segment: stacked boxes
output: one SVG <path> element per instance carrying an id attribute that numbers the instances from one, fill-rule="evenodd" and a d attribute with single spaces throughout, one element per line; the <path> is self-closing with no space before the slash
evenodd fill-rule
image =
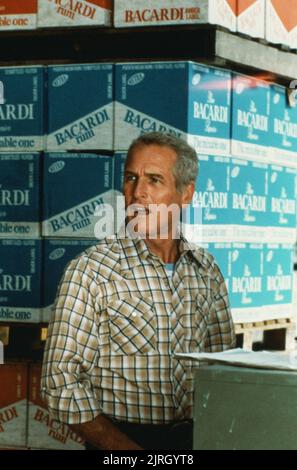
<path id="1" fill-rule="evenodd" d="M 0 392 L 0 447 L 3 447 L 11 445 L 16 446 L 25 447 L 26 443 L 27 406 L 27 364 L 12 363 L 8 363 L 0 366 L 0 381 L 1 385 Z"/>
<path id="2" fill-rule="evenodd" d="M 254 160 L 264 160 L 269 158 L 271 141 L 270 122 L 270 89 L 269 84 L 255 78 L 238 74 L 234 74 L 233 79 L 232 119 L 232 130 L 231 151 L 232 155 L 237 156 L 250 158 Z"/>
<path id="3" fill-rule="evenodd" d="M 42 401 L 40 395 L 41 364 L 31 364 L 30 367 L 29 379 L 28 416 L 28 433 L 27 446 L 31 448 L 53 449 L 62 450 L 84 450 L 83 439 L 70 429 L 68 425 L 59 422 L 51 417 L 48 412 L 45 405 Z"/>
<path id="4" fill-rule="evenodd" d="M 116 65 L 115 116 L 115 150 L 126 150 L 132 139 L 143 133 L 153 131 L 159 131 L 185 138 L 199 152 L 224 155 L 229 152 L 230 136 L 230 106 L 231 74 L 226 71 L 190 62 L 155 62 L 151 63 L 132 63 Z"/>
<path id="5" fill-rule="evenodd" d="M 113 205 L 113 192 L 112 188 L 113 162 L 112 157 L 105 155 L 74 153 L 49 153 L 44 155 L 44 217 L 42 233 L 47 237 L 57 237 L 94 238 L 95 225 L 99 218 L 104 216 L 105 204 Z M 107 234 L 113 233 L 113 219 L 107 218 L 110 225 L 106 227 Z"/>
<path id="6" fill-rule="evenodd" d="M 279 164 L 297 165 L 297 107 L 296 103 L 290 103 L 287 94 L 287 89 L 279 85 L 271 85 L 271 128 L 273 145 L 272 149 L 275 162 L 279 162 Z"/>
<path id="7" fill-rule="evenodd" d="M 9 30 L 25 30 L 36 29 L 37 21 L 37 0 L 0 0 L 0 31 Z"/>
<path id="8" fill-rule="evenodd" d="M 264 38 L 265 34 L 265 0 L 237 0 L 237 32 L 242 33 L 248 35 L 252 37 L 260 38 Z"/>
<path id="9" fill-rule="evenodd" d="M 38 27 L 62 27 L 89 26 L 107 26 L 111 24 L 111 18 L 112 0 L 75 0 L 71 1 L 57 0 L 38 0 Z"/>
<path id="10" fill-rule="evenodd" d="M 148 3 L 143 0 L 131 0 L 127 2 L 124 0 L 114 0 L 114 24 L 116 27 L 178 24 L 203 24 L 208 23 L 223 26 L 233 31 L 236 29 L 236 4 L 237 0 L 182 0 L 152 0 Z"/>
<path id="11" fill-rule="evenodd" d="M 40 223 L 41 219 L 40 206 L 40 156 L 36 153 L 19 154 L 7 153 L 0 153 L 0 237 L 27 237 L 31 238 L 40 236 Z"/>
<path id="12" fill-rule="evenodd" d="M 66 266 L 69 262 L 82 252 L 91 246 L 96 244 L 97 240 L 85 240 L 67 239 L 45 239 L 43 243 L 43 286 L 47 286 L 43 291 L 43 300 L 42 298 L 43 308 L 42 321 L 47 323 L 50 319 L 51 309 L 54 303 L 55 298 L 59 282 Z"/>
<path id="13" fill-rule="evenodd" d="M 112 150 L 113 146 L 113 64 L 82 64 L 78 65 L 48 66 L 48 122 L 47 149 L 52 151 L 97 149 Z"/>
<path id="14" fill-rule="evenodd" d="M 1 100 L 0 105 L 0 151 L 25 152 L 33 152 L 43 150 L 44 146 L 44 68 L 40 66 L 34 67 L 0 67 L 0 85 L 1 91 L 0 96 Z"/>
<path id="15" fill-rule="evenodd" d="M 32 323 L 40 322 L 41 294 L 41 240 L 36 239 L 32 240 L 6 239 L 0 239 L 0 257 L 1 261 L 0 278 L 0 321 Z"/>

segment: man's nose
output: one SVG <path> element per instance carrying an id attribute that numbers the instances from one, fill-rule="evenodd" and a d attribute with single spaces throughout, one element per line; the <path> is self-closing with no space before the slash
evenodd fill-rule
<path id="1" fill-rule="evenodd" d="M 140 179 L 138 179 L 134 186 L 134 189 L 133 194 L 135 199 L 140 199 L 146 196 L 147 194 L 147 184 L 144 180 Z"/>

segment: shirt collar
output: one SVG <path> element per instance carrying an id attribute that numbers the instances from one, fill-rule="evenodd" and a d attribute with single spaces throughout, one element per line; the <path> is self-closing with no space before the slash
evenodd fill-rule
<path id="1" fill-rule="evenodd" d="M 140 237 L 132 238 L 128 236 L 124 237 L 122 236 L 117 238 L 117 240 L 122 250 L 120 249 L 122 260 L 127 265 L 128 269 L 141 265 L 142 261 L 147 259 L 149 257 L 158 257 L 151 253 L 148 248 L 144 240 Z M 193 258 L 200 264 L 206 268 L 208 264 L 205 258 L 205 253 L 203 249 L 194 243 L 190 242 L 186 239 L 181 232 L 179 249 L 180 251 L 180 255 L 187 255 Z"/>

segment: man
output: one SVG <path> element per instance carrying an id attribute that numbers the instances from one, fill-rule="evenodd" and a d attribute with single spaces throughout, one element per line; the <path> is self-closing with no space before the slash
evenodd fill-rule
<path id="1" fill-rule="evenodd" d="M 69 424 L 95 448 L 115 450 L 120 449 L 190 449 L 192 434 L 193 367 L 191 362 L 176 359 L 175 352 L 219 351 L 234 347 L 234 333 L 225 284 L 220 271 L 210 254 L 195 245 L 187 243 L 179 231 L 180 209 L 191 202 L 198 170 L 197 154 L 187 143 L 174 137 L 152 132 L 142 136 L 132 143 L 127 155 L 123 189 L 127 214 L 125 236 L 115 236 L 104 239 L 71 262 L 66 269 L 60 286 L 45 352 L 42 383 L 43 395 L 52 414 L 59 420 Z"/>

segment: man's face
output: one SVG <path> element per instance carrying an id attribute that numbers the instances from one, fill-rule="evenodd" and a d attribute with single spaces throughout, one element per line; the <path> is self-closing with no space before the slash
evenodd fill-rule
<path id="1" fill-rule="evenodd" d="M 128 225 L 133 228 L 134 233 L 145 238 L 171 238 L 170 234 L 174 233 L 174 229 L 179 221 L 180 213 L 180 209 L 183 204 L 188 204 L 192 198 L 195 185 L 191 184 L 181 193 L 177 191 L 175 179 L 172 172 L 174 166 L 177 158 L 176 153 L 172 148 L 155 144 L 149 145 L 140 145 L 136 147 L 126 163 L 123 190 L 127 212 L 127 217 Z"/>

